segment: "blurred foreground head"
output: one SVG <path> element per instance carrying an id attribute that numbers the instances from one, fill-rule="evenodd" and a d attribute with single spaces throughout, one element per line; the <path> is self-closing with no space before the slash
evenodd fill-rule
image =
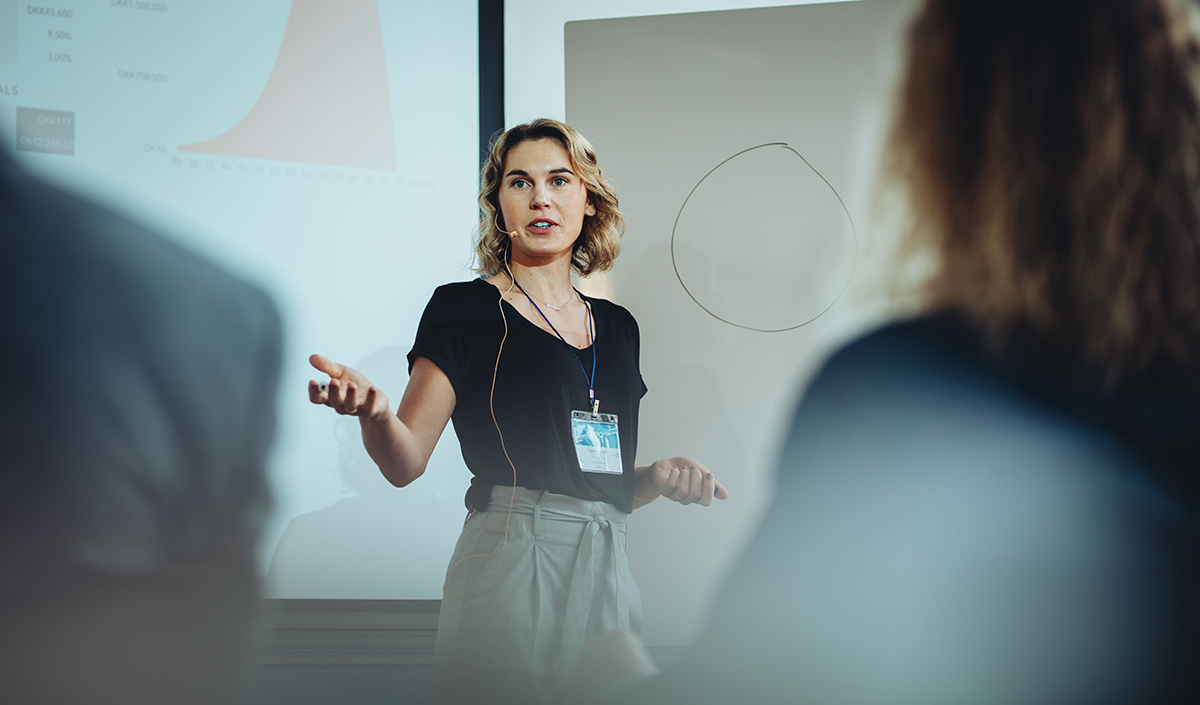
<path id="1" fill-rule="evenodd" d="M 938 270 L 923 293 L 930 308 L 952 311 L 977 324 L 991 348 L 998 353 L 1016 338 L 1038 350 L 1046 364 L 1079 370 L 1089 385 L 1110 386 L 1155 370 L 1185 375 L 1197 371 L 1200 322 L 1200 111 L 1196 90 L 1200 59 L 1196 8 L 1182 0 L 927 0 L 910 31 L 907 65 L 891 136 L 889 167 L 908 192 L 914 218 L 909 245 L 933 252 Z"/>
<path id="2" fill-rule="evenodd" d="M 0 388 L 0 703 L 224 703 L 234 699 L 246 655 L 258 595 L 255 551 L 268 504 L 265 464 L 274 429 L 274 401 L 280 361 L 280 320 L 266 295 L 146 227 L 34 178 L 0 148 L 0 354 L 7 381 Z"/>

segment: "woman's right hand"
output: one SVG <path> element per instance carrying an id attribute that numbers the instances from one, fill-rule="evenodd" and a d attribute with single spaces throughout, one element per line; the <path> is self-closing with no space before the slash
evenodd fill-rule
<path id="1" fill-rule="evenodd" d="M 384 392 L 376 387 L 362 374 L 350 367 L 335 363 L 323 356 L 315 354 L 310 357 L 310 362 L 316 369 L 331 377 L 326 389 L 322 390 L 318 381 L 310 381 L 309 386 L 310 401 L 315 404 L 322 404 L 328 406 L 341 414 L 358 416 L 365 419 L 378 420 L 382 414 L 391 414 L 388 398 Z"/>
<path id="2" fill-rule="evenodd" d="M 311 403 L 328 406 L 341 414 L 358 416 L 365 448 L 389 482 L 398 487 L 406 486 L 424 473 L 431 454 L 455 407 L 456 399 L 453 386 L 445 373 L 427 358 L 420 357 L 414 362 L 408 383 L 398 409 L 392 413 L 387 395 L 356 370 L 333 362 L 321 355 L 311 355 L 310 363 L 331 378 L 325 391 L 317 381 L 310 381 L 309 391 Z"/>

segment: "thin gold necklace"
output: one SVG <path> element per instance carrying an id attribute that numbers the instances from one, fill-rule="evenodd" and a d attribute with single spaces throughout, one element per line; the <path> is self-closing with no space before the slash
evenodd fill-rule
<path id="1" fill-rule="evenodd" d="M 529 293 L 522 289 L 522 291 L 532 298 L 557 312 L 561 312 L 567 306 L 577 301 L 577 293 L 572 289 L 572 295 L 565 302 L 558 306 L 553 305 L 542 299 Z M 515 283 L 515 277 L 510 277 L 514 283 Z"/>

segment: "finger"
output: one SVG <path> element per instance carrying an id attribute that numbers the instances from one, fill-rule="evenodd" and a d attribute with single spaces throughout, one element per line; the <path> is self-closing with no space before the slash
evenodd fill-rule
<path id="1" fill-rule="evenodd" d="M 728 498 L 729 494 L 727 490 L 719 483 L 715 483 L 714 494 L 714 498 L 720 500 L 724 500 Z"/>
<path id="2" fill-rule="evenodd" d="M 709 473 L 697 467 L 692 467 L 688 469 L 689 478 L 687 504 L 698 502 L 703 498 L 705 477 Z"/>
<path id="3" fill-rule="evenodd" d="M 311 365 L 322 372 L 326 373 L 332 378 L 341 377 L 344 373 L 344 366 L 333 362 L 324 356 L 317 354 L 312 354 L 309 359 Z"/>
<path id="4" fill-rule="evenodd" d="M 350 415 L 357 415 L 361 403 L 360 392 L 356 384 L 350 383 L 346 385 L 346 394 L 342 409 L 343 413 Z"/>
<path id="5" fill-rule="evenodd" d="M 327 396 L 327 392 L 322 390 L 321 386 L 318 382 L 310 380 L 308 390 L 311 402 L 315 404 L 325 404 Z"/>
<path id="6" fill-rule="evenodd" d="M 706 472 L 703 480 L 701 497 L 696 501 L 703 506 L 711 506 L 713 499 L 716 485 L 714 477 L 711 472 Z"/>
<path id="7" fill-rule="evenodd" d="M 331 378 L 328 387 L 326 405 L 334 409 L 340 413 L 343 407 L 345 398 L 345 385 L 335 378 Z"/>
<path id="8" fill-rule="evenodd" d="M 685 466 L 679 468 L 679 480 L 675 492 L 675 500 L 684 505 L 689 504 L 692 500 L 692 481 L 693 477 L 692 468 Z"/>
<path id="9" fill-rule="evenodd" d="M 679 483 L 680 475 L 680 471 L 677 466 L 671 465 L 670 468 L 660 489 L 660 494 L 667 497 L 672 500 L 676 500 L 675 494 Z"/>
<path id="10" fill-rule="evenodd" d="M 698 472 L 694 467 L 686 466 L 681 469 L 681 487 L 679 493 L 681 499 L 680 503 L 686 505 L 692 503 L 696 498 L 700 484 L 697 477 Z"/>

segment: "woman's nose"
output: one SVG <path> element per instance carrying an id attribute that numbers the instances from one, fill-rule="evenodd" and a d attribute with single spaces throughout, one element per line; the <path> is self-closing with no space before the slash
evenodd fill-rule
<path id="1" fill-rule="evenodd" d="M 547 188 L 542 185 L 535 185 L 531 195 L 531 208 L 538 209 L 548 207 L 550 202 Z"/>

